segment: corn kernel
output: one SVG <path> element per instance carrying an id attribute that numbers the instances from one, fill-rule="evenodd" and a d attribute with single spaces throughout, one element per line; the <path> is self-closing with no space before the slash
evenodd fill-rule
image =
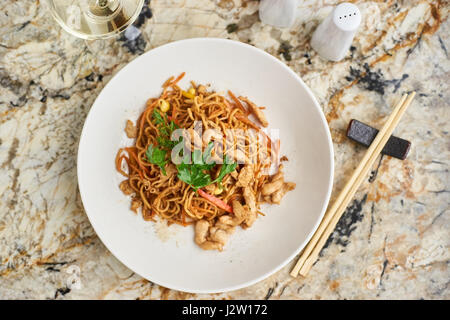
<path id="1" fill-rule="evenodd" d="M 186 92 L 187 91 L 182 91 L 182 95 L 187 98 L 190 99 L 194 99 L 195 95 L 195 90 L 196 89 L 192 88 L 190 89 Z"/>
<path id="2" fill-rule="evenodd" d="M 165 113 L 166 112 L 169 110 L 170 106 L 170 105 L 166 100 L 162 99 L 160 99 L 159 102 L 159 106 L 161 111 Z"/>
<path id="3" fill-rule="evenodd" d="M 223 188 L 221 186 L 217 186 L 214 191 L 214 194 L 217 195 L 221 194 L 223 192 Z"/>

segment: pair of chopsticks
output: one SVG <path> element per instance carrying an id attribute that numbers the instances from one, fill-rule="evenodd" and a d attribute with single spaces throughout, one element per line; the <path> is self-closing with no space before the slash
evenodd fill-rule
<path id="1" fill-rule="evenodd" d="M 300 273 L 303 277 L 308 273 L 314 263 L 317 259 L 320 252 L 329 237 L 334 230 L 339 220 L 359 187 L 393 132 L 407 108 L 415 96 L 415 92 L 408 94 L 404 94 L 401 99 L 397 104 L 383 127 L 379 132 L 367 151 L 362 160 L 331 207 L 327 212 L 318 228 L 306 247 L 302 252 L 296 264 L 291 272 L 291 276 L 295 277 Z"/>

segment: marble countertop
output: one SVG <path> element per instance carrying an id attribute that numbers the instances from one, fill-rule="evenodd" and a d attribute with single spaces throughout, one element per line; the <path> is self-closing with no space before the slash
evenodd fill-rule
<path id="1" fill-rule="evenodd" d="M 338 1 L 299 1 L 297 21 L 290 29 L 278 29 L 261 23 L 258 18 L 258 1 L 232 0 L 147 0 L 143 11 L 130 31 L 109 40 L 84 41 L 65 33 L 53 20 L 47 9 L 37 0 L 3 0 L 0 6 L 0 199 L 0 299 L 7 299 L 103 299 L 238 299 L 449 299 L 450 223 L 450 116 L 449 5 L 442 1 L 355 1 L 363 14 L 362 25 L 346 58 L 336 63 L 323 61 L 308 45 L 312 31 Z M 220 294 L 189 294 L 166 289 L 143 279 L 122 265 L 103 245 L 92 228 L 83 209 L 77 186 L 76 159 L 78 142 L 84 120 L 94 100 L 104 86 L 118 70 L 142 53 L 171 41 L 194 37 L 222 37 L 249 43 L 281 59 L 300 76 L 314 92 L 328 120 L 335 148 L 335 196 L 364 153 L 364 149 L 345 138 L 345 129 L 350 119 L 355 118 L 380 128 L 395 99 L 408 90 L 416 90 L 418 95 L 394 134 L 412 142 L 411 154 L 403 161 L 386 157 L 377 162 L 369 179 L 363 183 L 307 278 L 290 278 L 289 273 L 293 262 L 269 278 L 248 288 Z"/>

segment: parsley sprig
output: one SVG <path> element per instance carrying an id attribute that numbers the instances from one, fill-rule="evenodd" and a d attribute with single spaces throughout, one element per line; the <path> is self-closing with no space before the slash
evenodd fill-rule
<path id="1" fill-rule="evenodd" d="M 211 159 L 211 153 L 214 146 L 213 142 L 210 142 L 203 153 L 197 149 L 192 153 L 191 159 L 185 157 L 182 163 L 176 166 L 178 173 L 178 178 L 191 186 L 196 191 L 201 188 L 214 183 L 222 184 L 221 183 L 226 174 L 233 172 L 237 168 L 237 163 L 231 161 L 226 155 L 216 180 L 211 178 L 210 171 L 216 166 L 216 162 Z M 168 163 L 167 156 L 171 151 L 183 139 L 181 136 L 179 141 L 171 141 L 172 132 L 179 127 L 175 122 L 169 121 L 166 114 L 162 115 L 156 108 L 152 115 L 155 123 L 158 128 L 159 134 L 156 139 L 159 146 L 150 144 L 146 152 L 147 161 L 158 166 L 159 166 L 165 176 L 166 174 L 165 165 Z"/>
<path id="2" fill-rule="evenodd" d="M 216 162 L 208 163 L 211 159 L 211 152 L 214 145 L 211 141 L 205 150 L 206 151 L 202 154 L 200 150 L 195 150 L 192 154 L 192 163 L 190 164 L 184 162 L 177 166 L 178 174 L 178 178 L 191 186 L 195 190 L 204 187 L 213 183 L 220 183 L 226 174 L 233 172 L 236 169 L 237 163 L 232 163 L 226 155 L 225 160 L 216 179 L 212 180 L 209 171 L 216 166 Z"/>
<path id="3" fill-rule="evenodd" d="M 180 141 L 171 141 L 171 135 L 174 130 L 180 127 L 173 121 L 168 121 L 166 113 L 163 117 L 157 109 L 154 109 L 153 113 L 153 117 L 157 126 L 159 131 L 159 135 L 156 139 L 159 145 L 169 151 Z"/>
<path id="4" fill-rule="evenodd" d="M 154 109 L 152 115 L 156 125 L 158 126 L 159 134 L 156 139 L 159 146 L 155 146 L 151 144 L 148 147 L 146 151 L 146 155 L 148 162 L 159 166 L 161 169 L 164 175 L 166 175 L 165 165 L 168 164 L 167 155 L 171 150 L 179 141 L 171 141 L 171 134 L 175 129 L 179 128 L 174 121 L 168 121 L 166 113 L 163 117 L 157 109 Z"/>
<path id="5" fill-rule="evenodd" d="M 166 165 L 168 161 L 166 159 L 167 150 L 161 149 L 150 144 L 147 149 L 146 152 L 146 156 L 148 161 L 153 164 L 158 165 L 161 169 L 164 175 L 166 175 L 165 165 Z"/>

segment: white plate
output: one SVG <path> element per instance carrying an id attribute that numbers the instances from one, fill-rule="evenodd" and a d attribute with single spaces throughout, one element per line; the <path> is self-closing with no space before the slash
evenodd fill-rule
<path id="1" fill-rule="evenodd" d="M 333 180 L 333 149 L 328 127 L 322 112 L 310 90 L 296 74 L 280 61 L 263 51 L 243 43 L 220 39 L 201 38 L 174 42 L 154 49 L 137 58 L 117 73 L 101 92 L 91 109 L 84 125 L 78 150 L 78 179 L 81 196 L 87 214 L 98 235 L 108 249 L 126 266 L 146 279 L 168 288 L 195 293 L 225 292 L 251 285 L 267 277 L 287 264 L 305 245 L 319 224 L 328 203 Z M 192 227 L 185 228 L 175 225 L 161 231 L 160 225 L 145 221 L 129 210 L 130 200 L 117 188 L 120 179 L 115 169 L 114 161 L 117 150 L 125 141 L 123 129 L 127 119 L 135 120 L 143 109 L 147 98 L 160 95 L 162 83 L 172 75 L 177 75 L 185 70 L 186 76 L 180 83 L 180 87 L 188 87 L 190 79 L 203 84 L 209 83 L 218 91 L 232 90 L 236 95 L 246 95 L 257 104 L 267 106 L 265 112 L 272 128 L 280 128 L 281 153 L 290 159 L 285 165 L 286 179 L 297 183 L 297 188 L 284 198 L 281 205 L 268 206 L 263 209 L 267 216 L 258 218 L 252 228 L 245 230 L 239 229 L 232 235 L 223 252 L 201 250 L 194 244 Z"/>

